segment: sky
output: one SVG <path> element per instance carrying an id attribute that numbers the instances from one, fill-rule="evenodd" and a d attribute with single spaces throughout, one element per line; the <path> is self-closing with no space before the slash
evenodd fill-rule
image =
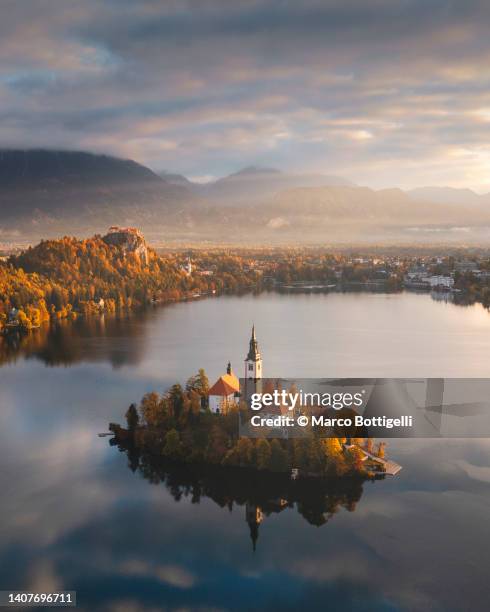
<path id="1" fill-rule="evenodd" d="M 486 0 L 88 0 L 38 0 L 31 2 L 0 0 L 0 147 L 77 149 L 108 153 L 136 160 L 156 170 L 177 171 L 200 181 L 224 175 L 249 165 L 271 166 L 287 171 L 337 174 L 371 187 L 445 185 L 490 192 L 490 2 Z"/>

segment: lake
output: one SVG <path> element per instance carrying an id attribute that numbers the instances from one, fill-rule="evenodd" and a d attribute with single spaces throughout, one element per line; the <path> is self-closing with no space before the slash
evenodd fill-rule
<path id="1" fill-rule="evenodd" d="M 107 438 L 96 437 L 111 421 L 122 422 L 126 407 L 151 389 L 161 392 L 177 381 L 182 382 L 204 366 L 212 383 L 230 361 L 240 376 L 254 322 L 267 376 L 335 377 L 488 377 L 490 366 L 490 314 L 479 305 L 462 307 L 421 294 L 342 293 L 299 295 L 264 293 L 258 295 L 228 296 L 161 307 L 129 317 L 82 320 L 35 332 L 18 345 L 0 341 L 0 589 L 37 590 L 77 590 L 79 609 L 124 611 L 182 609 L 223 610 L 413 610 L 469 610 L 487 607 L 490 596 L 487 569 L 490 565 L 490 440 L 389 440 L 388 455 L 404 467 L 397 477 L 376 482 L 319 484 L 298 491 L 279 479 L 216 471 L 180 469 L 159 462 L 145 463 L 110 446 Z"/>

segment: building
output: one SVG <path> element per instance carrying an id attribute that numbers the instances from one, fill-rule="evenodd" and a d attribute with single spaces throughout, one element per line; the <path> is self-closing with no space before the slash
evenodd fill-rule
<path id="1" fill-rule="evenodd" d="M 208 393 L 210 410 L 215 414 L 225 414 L 232 407 L 237 405 L 240 394 L 240 384 L 238 379 L 234 374 L 231 367 L 231 363 L 228 363 L 226 374 L 222 375 L 218 379 L 210 389 Z"/>
<path id="2" fill-rule="evenodd" d="M 8 323 L 13 324 L 17 324 L 18 322 L 18 315 L 19 311 L 17 308 L 13 307 L 12 308 L 9 313 L 8 318 Z"/>
<path id="3" fill-rule="evenodd" d="M 253 325 L 252 329 L 252 333 L 249 346 L 249 350 L 245 362 L 245 379 L 249 379 L 258 380 L 262 378 L 262 360 L 255 333 L 255 328 Z"/>
<path id="4" fill-rule="evenodd" d="M 190 257 L 188 257 L 186 262 L 181 268 L 185 273 L 187 276 L 191 276 L 193 271 L 192 263 Z"/>
<path id="5" fill-rule="evenodd" d="M 479 266 L 476 262 L 472 261 L 468 261 L 467 260 L 463 261 L 455 262 L 455 263 L 454 267 L 456 271 L 463 273 L 474 273 L 479 271 Z"/>
<path id="6" fill-rule="evenodd" d="M 429 289 L 431 285 L 430 284 L 430 275 L 427 269 L 423 266 L 415 266 L 408 270 L 404 277 L 404 286 L 408 288 L 423 289 Z"/>
<path id="7" fill-rule="evenodd" d="M 420 266 L 416 266 L 408 270 L 405 276 L 405 280 L 409 281 L 413 281 L 418 282 L 416 281 L 425 282 L 430 276 L 428 270 L 424 267 Z"/>
<path id="8" fill-rule="evenodd" d="M 135 227 L 127 227 L 111 226 L 108 231 L 108 234 L 131 234 L 139 237 L 143 239 L 143 235 L 140 231 L 140 230 Z"/>
<path id="9" fill-rule="evenodd" d="M 432 289 L 446 289 L 444 290 L 451 289 L 454 285 L 454 279 L 450 276 L 439 276 L 430 276 L 430 285 Z"/>

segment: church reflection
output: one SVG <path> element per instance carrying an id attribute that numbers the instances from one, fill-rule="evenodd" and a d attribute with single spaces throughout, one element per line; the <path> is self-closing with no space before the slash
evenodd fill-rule
<path id="1" fill-rule="evenodd" d="M 127 453 L 129 470 L 140 474 L 151 483 L 164 485 L 176 502 L 188 497 L 192 503 L 199 504 L 202 498 L 210 499 L 221 508 L 241 512 L 247 525 L 254 552 L 257 546 L 261 524 L 287 509 L 298 512 L 310 525 L 321 526 L 327 524 L 341 509 L 353 513 L 362 497 L 365 480 L 353 478 L 315 480 L 305 479 L 291 480 L 289 474 L 276 474 L 238 468 L 198 465 L 190 465 L 174 463 L 160 457 L 141 453 L 137 449 L 119 447 L 120 452 Z"/>

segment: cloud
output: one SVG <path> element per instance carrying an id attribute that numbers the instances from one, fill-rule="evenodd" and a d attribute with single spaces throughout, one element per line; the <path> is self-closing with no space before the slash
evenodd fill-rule
<path id="1" fill-rule="evenodd" d="M 153 566 L 139 559 L 131 559 L 121 564 L 119 570 L 122 574 L 130 576 L 142 576 L 154 578 L 168 585 L 184 589 L 191 588 L 197 583 L 197 578 L 184 568 L 176 565 L 165 565 Z"/>
<path id="2" fill-rule="evenodd" d="M 154 2 L 150 0 L 107 2 L 92 0 L 69 7 L 60 0 L 41 0 L 35 4 L 6 1 L 0 26 L 0 116 L 3 146 L 42 146 L 90 149 L 134 157 L 156 169 L 167 168 L 193 175 L 220 175 L 250 163 L 342 174 L 374 186 L 393 184 L 409 186 L 440 182 L 489 189 L 486 148 L 490 94 L 490 45 L 486 36 L 490 19 L 490 5 L 482 0 L 456 3 L 446 0 L 423 1 L 353 0 L 287 2 L 280 0 Z M 454 150 L 469 152 L 455 162 Z"/>

